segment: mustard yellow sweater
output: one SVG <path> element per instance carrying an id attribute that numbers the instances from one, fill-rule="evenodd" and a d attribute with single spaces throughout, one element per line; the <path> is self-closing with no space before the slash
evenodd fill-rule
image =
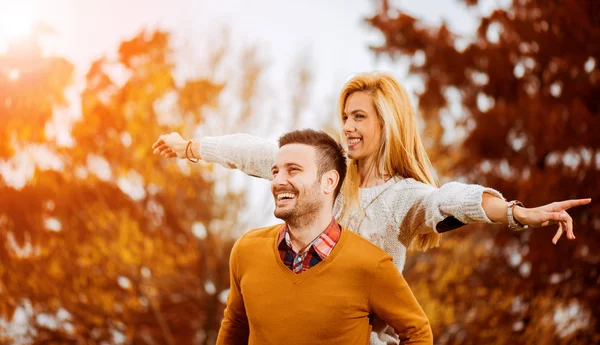
<path id="1" fill-rule="evenodd" d="M 396 330 L 403 344 L 432 344 L 432 335 L 428 320 L 399 271 L 393 265 L 392 258 L 380 249 L 361 237 L 344 228 L 338 243 L 326 259 L 303 273 L 297 274 L 284 265 L 277 250 L 277 239 L 281 225 L 250 231 L 240 238 L 233 247 L 230 259 L 230 291 L 223 320 L 217 341 L 219 345 L 239 344 L 262 345 L 328 344 L 335 345 L 368 344 L 370 332 L 369 315 L 375 314 Z"/>

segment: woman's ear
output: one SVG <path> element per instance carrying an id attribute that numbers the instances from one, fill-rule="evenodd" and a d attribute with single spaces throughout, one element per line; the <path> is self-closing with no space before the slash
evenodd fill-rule
<path id="1" fill-rule="evenodd" d="M 335 170 L 331 170 L 324 173 L 321 179 L 321 185 L 325 194 L 333 194 L 339 182 L 339 175 L 337 171 Z"/>

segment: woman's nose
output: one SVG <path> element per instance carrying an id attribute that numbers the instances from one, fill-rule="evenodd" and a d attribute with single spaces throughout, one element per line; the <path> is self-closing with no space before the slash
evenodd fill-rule
<path id="1" fill-rule="evenodd" d="M 343 128 L 344 133 L 349 133 L 355 131 L 355 125 L 353 121 L 354 120 L 349 119 L 344 123 Z"/>

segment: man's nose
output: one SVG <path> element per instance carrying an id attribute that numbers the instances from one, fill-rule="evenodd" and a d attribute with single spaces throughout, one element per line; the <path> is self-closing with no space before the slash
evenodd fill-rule
<path id="1" fill-rule="evenodd" d="M 287 177 L 284 173 L 280 172 L 281 173 L 277 173 L 275 177 L 273 178 L 272 185 L 275 186 L 281 186 L 286 185 L 288 184 Z"/>

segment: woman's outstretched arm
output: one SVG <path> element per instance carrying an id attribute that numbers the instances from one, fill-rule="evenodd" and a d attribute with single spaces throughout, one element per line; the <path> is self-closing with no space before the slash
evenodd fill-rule
<path id="1" fill-rule="evenodd" d="M 558 223 L 558 229 L 552 241 L 555 245 L 565 231 L 568 239 L 576 239 L 573 230 L 573 222 L 571 217 L 566 211 L 571 208 L 588 204 L 592 200 L 588 198 L 555 202 L 534 208 L 527 208 L 515 205 L 513 209 L 513 215 L 515 220 L 522 225 L 534 227 L 541 227 Z M 508 203 L 502 199 L 488 193 L 484 193 L 482 197 L 482 207 L 490 221 L 506 224 L 508 225 Z"/>
<path id="2" fill-rule="evenodd" d="M 498 191 L 475 184 L 465 184 L 457 182 L 451 182 L 437 188 L 409 179 L 405 179 L 402 192 L 398 194 L 396 204 L 393 208 L 397 214 L 396 218 L 410 228 L 415 227 L 416 233 L 425 233 L 434 231 L 439 233 L 455 229 L 465 224 L 480 223 L 500 223 L 508 225 L 508 208 L 509 204 Z M 555 224 L 560 225 L 552 241 L 556 243 L 565 231 L 568 239 L 574 239 L 572 220 L 566 211 L 571 208 L 588 204 L 592 199 L 579 199 L 555 202 L 535 208 L 527 208 L 515 205 L 513 209 L 514 220 L 523 226 L 540 227 Z M 401 212 L 403 205 L 411 205 L 410 209 L 405 214 Z"/>
<path id="3" fill-rule="evenodd" d="M 174 132 L 169 134 L 161 135 L 156 142 L 152 146 L 154 154 L 161 155 L 168 158 L 174 158 L 176 157 L 186 159 L 186 153 L 189 158 L 198 158 L 208 162 L 217 163 L 227 168 L 238 169 L 248 175 L 268 179 L 272 178 L 271 170 L 274 158 L 278 148 L 276 143 L 257 137 L 246 134 L 235 134 L 211 137 L 205 137 L 198 141 L 194 140 L 185 140 L 178 133 Z"/>

